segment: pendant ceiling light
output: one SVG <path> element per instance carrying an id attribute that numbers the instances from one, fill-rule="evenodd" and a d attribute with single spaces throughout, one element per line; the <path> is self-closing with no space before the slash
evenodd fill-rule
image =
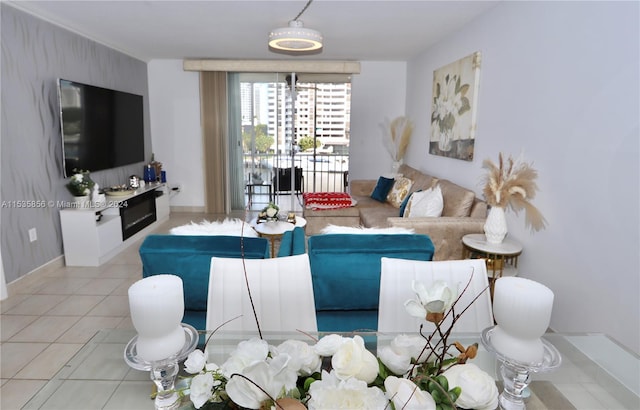
<path id="1" fill-rule="evenodd" d="M 305 28 L 302 21 L 298 20 L 300 17 L 309 6 L 313 0 L 309 0 L 303 9 L 294 19 L 290 21 L 288 27 L 278 28 L 271 31 L 269 35 L 269 47 L 275 51 L 296 52 L 304 52 L 321 50 L 323 46 L 323 38 L 321 33 L 316 30 Z"/>

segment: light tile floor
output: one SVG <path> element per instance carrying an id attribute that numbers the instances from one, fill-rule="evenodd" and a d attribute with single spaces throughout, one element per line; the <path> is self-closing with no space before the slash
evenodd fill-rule
<path id="1" fill-rule="evenodd" d="M 138 250 L 142 240 L 138 240 L 102 267 L 61 267 L 45 274 L 31 285 L 23 287 L 0 303 L 0 410 L 20 409 L 52 377 L 59 371 L 98 330 L 108 328 L 133 328 L 129 315 L 127 292 L 130 285 L 141 278 L 141 265 Z M 173 213 L 169 221 L 156 228 L 155 233 L 165 233 L 172 227 L 195 221 L 222 219 L 224 215 L 188 213 Z M 244 218 L 243 212 L 230 216 Z"/>

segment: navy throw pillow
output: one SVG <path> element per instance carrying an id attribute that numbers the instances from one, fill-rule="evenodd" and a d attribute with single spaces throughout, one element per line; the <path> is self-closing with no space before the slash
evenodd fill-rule
<path id="1" fill-rule="evenodd" d="M 370 197 L 381 202 L 386 202 L 387 196 L 389 192 L 392 188 L 395 181 L 394 179 L 387 178 L 380 176 L 378 181 Z"/>
<path id="2" fill-rule="evenodd" d="M 410 193 L 410 194 L 406 196 L 404 200 L 402 202 L 399 208 L 399 216 L 402 217 L 403 217 L 406 207 L 410 199 L 410 198 L 413 194 L 414 193 Z M 423 190 L 421 189 L 418 190 L 414 192 L 420 192 Z"/>

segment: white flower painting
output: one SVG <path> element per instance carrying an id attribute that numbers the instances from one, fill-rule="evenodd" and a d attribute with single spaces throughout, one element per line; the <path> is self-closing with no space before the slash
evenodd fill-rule
<path id="1" fill-rule="evenodd" d="M 477 102 L 481 57 L 481 52 L 476 52 L 468 56 L 434 71 L 433 82 L 433 94 L 431 120 L 431 136 L 429 150 L 430 154 L 470 161 L 473 160 L 476 125 Z"/>

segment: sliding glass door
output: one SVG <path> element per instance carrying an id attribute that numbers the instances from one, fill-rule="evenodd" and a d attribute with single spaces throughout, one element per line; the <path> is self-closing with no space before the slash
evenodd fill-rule
<path id="1" fill-rule="evenodd" d="M 288 73 L 234 73 L 229 75 L 230 184 L 232 209 L 261 209 L 269 202 L 276 202 L 284 210 L 301 210 L 301 192 L 326 191 L 341 191 L 345 189 L 348 169 L 348 160 L 350 101 L 350 80 L 346 75 L 320 75 Z"/>

